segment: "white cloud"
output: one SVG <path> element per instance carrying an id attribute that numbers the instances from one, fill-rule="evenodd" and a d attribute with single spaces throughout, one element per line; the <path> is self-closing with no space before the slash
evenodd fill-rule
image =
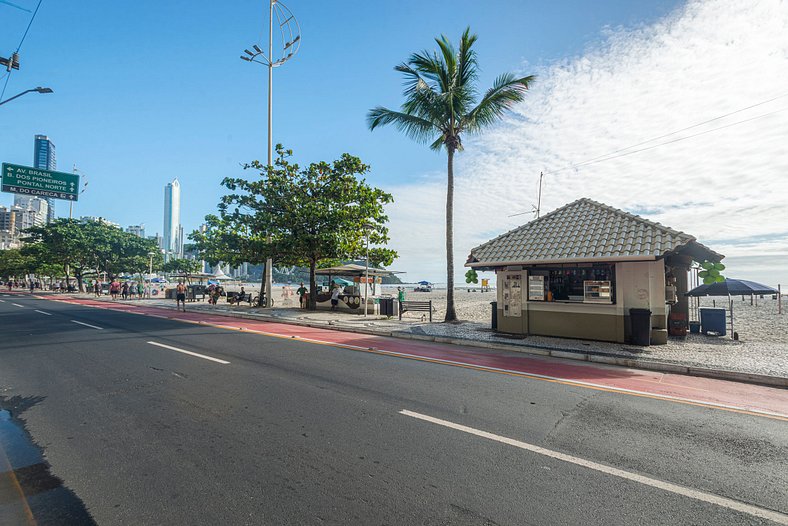
<path id="1" fill-rule="evenodd" d="M 658 23 L 635 29 L 605 29 L 602 39 L 581 56 L 537 70 L 539 81 L 527 97 L 504 122 L 477 138 L 465 141 L 466 151 L 456 157 L 455 252 L 458 278 L 466 271 L 462 266 L 471 247 L 530 219 L 529 214 L 513 218 L 508 215 L 529 210 L 536 202 L 539 171 L 545 171 L 542 208 L 545 212 L 584 196 L 636 213 L 691 234 L 727 255 L 788 255 L 788 109 L 788 96 L 634 149 L 643 148 L 773 112 L 767 116 L 627 156 L 570 169 L 565 167 L 788 93 L 788 2 L 779 0 L 695 0 Z M 408 272 L 408 279 L 445 280 L 444 230 L 445 174 L 431 174 L 420 183 L 392 188 L 396 200 L 391 209 L 393 246 L 402 254 L 395 266 Z M 759 266 L 762 281 L 788 283 L 788 267 L 772 257 L 773 267 Z M 746 259 L 738 258 L 729 275 L 746 267 Z"/>

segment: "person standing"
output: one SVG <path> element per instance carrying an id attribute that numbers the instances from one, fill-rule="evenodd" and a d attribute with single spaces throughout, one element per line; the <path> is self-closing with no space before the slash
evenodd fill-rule
<path id="1" fill-rule="evenodd" d="M 308 299 L 307 297 L 308 291 L 305 286 L 303 282 L 301 282 L 299 287 L 296 292 L 299 297 L 300 302 L 300 306 L 303 310 L 307 308 Z"/>
<path id="2" fill-rule="evenodd" d="M 121 289 L 121 296 L 124 301 L 127 299 L 129 290 L 128 282 L 124 282 Z"/>
<path id="3" fill-rule="evenodd" d="M 182 305 L 183 312 L 185 312 L 185 308 L 186 292 L 187 288 L 185 284 L 181 280 L 176 288 L 176 311 Z"/>
<path id="4" fill-rule="evenodd" d="M 118 295 L 120 292 L 121 287 L 119 282 L 115 279 L 111 282 L 110 287 L 110 293 L 112 300 L 117 300 Z"/>
<path id="5" fill-rule="evenodd" d="M 96 297 L 100 297 L 101 295 L 101 284 L 99 280 L 95 281 L 93 286 L 95 295 Z"/>

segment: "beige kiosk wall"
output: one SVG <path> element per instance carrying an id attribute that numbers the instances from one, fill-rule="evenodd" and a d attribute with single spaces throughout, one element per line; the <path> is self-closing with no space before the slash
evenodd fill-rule
<path id="1" fill-rule="evenodd" d="M 528 271 L 511 269 L 497 272 L 498 331 L 513 334 L 527 334 L 618 342 L 625 343 L 630 333 L 629 308 L 649 308 L 652 312 L 652 327 L 665 329 L 667 320 L 667 311 L 664 299 L 665 293 L 664 260 L 616 263 L 616 303 L 611 305 L 597 304 L 527 301 Z M 523 295 L 521 316 L 507 315 L 503 309 L 506 278 L 519 274 Z"/>
<path id="2" fill-rule="evenodd" d="M 625 341 L 629 339 L 631 328 L 629 310 L 633 308 L 642 308 L 652 310 L 651 322 L 652 328 L 663 329 L 667 328 L 667 307 L 665 303 L 665 272 L 664 259 L 654 261 L 632 262 L 625 262 L 616 264 L 617 300 L 622 307 L 621 314 L 624 318 L 624 331 Z"/>

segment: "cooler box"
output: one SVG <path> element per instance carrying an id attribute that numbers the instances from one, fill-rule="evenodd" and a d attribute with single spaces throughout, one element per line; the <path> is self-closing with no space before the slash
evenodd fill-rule
<path id="1" fill-rule="evenodd" d="M 722 336 L 726 334 L 726 313 L 725 309 L 719 308 L 699 308 L 700 315 L 701 331 L 704 335 L 708 335 L 709 332 Z"/>

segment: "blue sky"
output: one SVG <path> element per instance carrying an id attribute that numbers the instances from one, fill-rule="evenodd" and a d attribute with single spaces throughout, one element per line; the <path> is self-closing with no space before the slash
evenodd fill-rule
<path id="1" fill-rule="evenodd" d="M 394 266 L 413 279 L 444 280 L 442 217 L 445 194 L 445 158 L 389 129 L 368 132 L 364 116 L 373 105 L 399 106 L 402 78 L 392 69 L 412 52 L 435 47 L 432 38 L 444 32 L 455 42 L 467 24 L 479 35 L 480 86 L 485 89 L 500 72 L 536 73 L 540 78 L 523 104 L 485 135 L 465 141 L 466 150 L 457 159 L 456 267 L 460 276 L 469 248 L 528 220 L 529 216 L 508 217 L 534 204 L 539 171 L 549 172 L 785 94 L 788 64 L 788 4 L 779 0 L 598 1 L 288 1 L 302 26 L 303 44 L 297 57 L 274 73 L 274 141 L 293 149 L 299 162 L 334 159 L 345 151 L 357 155 L 373 167 L 369 180 L 395 194 L 391 212 L 392 246 L 402 254 Z M 53 95 L 29 94 L 0 108 L 0 161 L 31 164 L 34 134 L 48 134 L 56 144 L 59 170 L 69 171 L 75 162 L 91 181 L 75 213 L 102 216 L 124 225 L 144 223 L 149 234 L 162 231 L 163 186 L 175 176 L 182 182 L 182 221 L 187 231 L 195 229 L 221 196 L 220 179 L 242 173 L 239 164 L 265 157 L 266 68 L 239 60 L 242 49 L 263 41 L 267 25 L 262 1 L 210 2 L 204 1 L 68 2 L 45 0 L 21 51 L 22 69 L 12 74 L 5 96 L 39 85 L 53 87 Z M 546 212 L 580 197 L 589 197 L 686 231 L 731 258 L 732 276 L 788 284 L 788 183 L 784 175 L 788 169 L 786 98 L 713 123 L 732 126 L 717 132 L 709 126 L 692 129 L 709 134 L 617 159 L 547 176 L 542 207 Z M 30 15 L 0 3 L 0 56 L 15 50 Z M 13 0 L 32 10 L 37 0 Z M 11 195 L 1 194 L 0 204 L 11 203 Z M 754 121 L 735 125 L 734 120 L 755 117 Z"/>
<path id="2" fill-rule="evenodd" d="M 240 51 L 264 38 L 264 7 L 261 1 L 220 2 L 208 1 L 63 2 L 44 0 L 21 52 L 22 69 L 12 74 L 6 96 L 40 84 L 54 88 L 55 95 L 30 94 L 5 106 L 0 116 L 0 157 L 5 162 L 31 163 L 34 133 L 48 134 L 56 145 L 59 170 L 70 170 L 74 163 L 89 177 L 89 187 L 78 206 L 78 214 L 105 216 L 122 224 L 145 223 L 150 233 L 161 232 L 163 184 L 177 176 L 183 187 L 183 224 L 190 231 L 216 206 L 222 177 L 239 173 L 238 164 L 265 156 L 265 68 L 239 60 Z M 400 77 L 391 69 L 414 51 L 432 46 L 432 37 L 444 32 L 455 40 L 467 24 L 480 35 L 478 50 L 484 70 L 481 84 L 488 85 L 496 74 L 577 54 L 606 26 L 641 24 L 668 12 L 676 2 L 471 2 L 375 1 L 336 2 L 293 0 L 288 4 L 302 25 L 303 43 L 297 58 L 275 72 L 274 140 L 292 148 L 301 161 L 332 159 L 349 150 L 374 168 L 369 180 L 381 185 L 412 180 L 422 173 L 443 169 L 444 158 L 388 129 L 371 134 L 365 126 L 365 111 L 378 104 L 397 106 L 400 101 Z M 0 4 L 3 27 L 0 48 L 7 54 L 15 49 L 30 14 Z M 36 0 L 14 0 L 19 5 L 34 9 Z"/>

